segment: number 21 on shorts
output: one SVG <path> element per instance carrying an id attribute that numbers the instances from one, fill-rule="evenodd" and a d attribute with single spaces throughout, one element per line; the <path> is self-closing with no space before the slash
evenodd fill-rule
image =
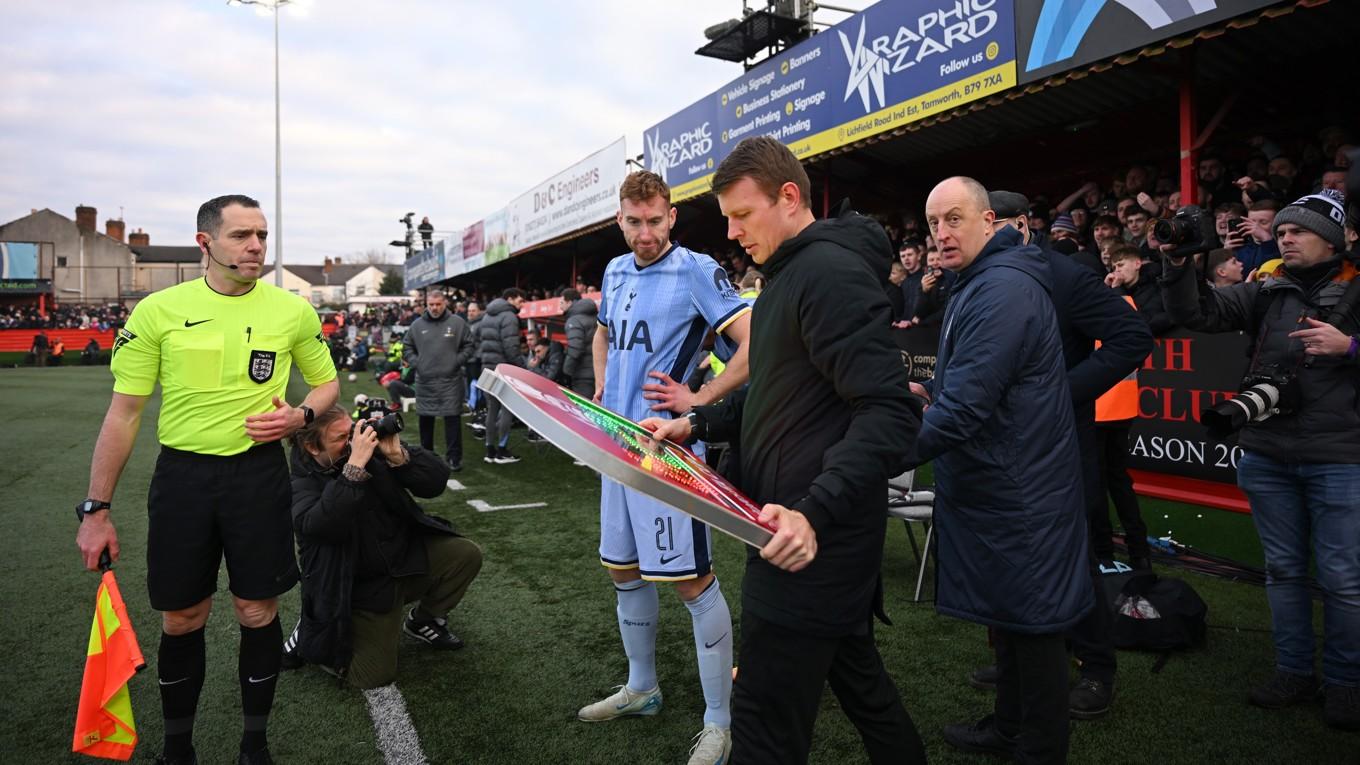
<path id="1" fill-rule="evenodd" d="M 657 551 L 663 551 L 674 550 L 674 544 L 672 522 L 671 517 L 655 517 L 655 524 L 657 528 L 655 535 Z"/>

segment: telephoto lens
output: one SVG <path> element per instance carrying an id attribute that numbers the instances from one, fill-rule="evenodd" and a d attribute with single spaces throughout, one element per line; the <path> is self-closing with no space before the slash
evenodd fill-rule
<path id="1" fill-rule="evenodd" d="M 1225 438 L 1238 430 L 1248 422 L 1267 419 L 1280 402 L 1280 390 L 1274 384 L 1261 383 L 1244 389 L 1233 398 L 1227 400 L 1201 413 L 1201 421 L 1206 427 L 1210 436 L 1219 439 Z"/>

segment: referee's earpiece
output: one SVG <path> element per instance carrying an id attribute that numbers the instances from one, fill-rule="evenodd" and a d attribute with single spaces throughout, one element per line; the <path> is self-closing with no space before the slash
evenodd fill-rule
<path id="1" fill-rule="evenodd" d="M 231 265 L 224 263 L 216 259 L 211 252 L 210 246 L 206 243 L 203 244 L 209 258 L 220 265 L 232 270 L 239 270 L 238 266 L 233 264 Z"/>

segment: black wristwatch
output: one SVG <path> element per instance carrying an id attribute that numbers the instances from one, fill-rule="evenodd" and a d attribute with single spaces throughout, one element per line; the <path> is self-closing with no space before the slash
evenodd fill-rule
<path id="1" fill-rule="evenodd" d="M 706 439 L 706 420 L 696 409 L 691 409 L 685 416 L 689 423 L 691 430 L 690 436 L 687 442 L 692 442 Z"/>
<path id="2" fill-rule="evenodd" d="M 299 408 L 301 409 L 304 415 L 304 427 L 311 424 L 314 420 L 315 416 L 314 410 L 303 403 Z"/>
<path id="3" fill-rule="evenodd" d="M 112 505 L 108 502 L 88 498 L 76 505 L 76 516 L 79 521 L 83 522 L 84 518 L 89 515 L 102 510 L 110 509 Z"/>

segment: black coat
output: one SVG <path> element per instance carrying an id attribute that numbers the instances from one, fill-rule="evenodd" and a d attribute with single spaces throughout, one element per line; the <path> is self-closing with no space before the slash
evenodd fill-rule
<path id="1" fill-rule="evenodd" d="M 562 345 L 555 341 L 549 341 L 548 350 L 542 361 L 532 368 L 534 372 L 554 382 L 561 382 L 564 353 Z"/>
<path id="2" fill-rule="evenodd" d="M 810 634 L 832 637 L 864 630 L 875 606 L 884 541 L 888 478 L 901 472 L 919 426 L 919 399 L 909 394 L 907 375 L 890 335 L 889 306 L 884 288 L 893 251 L 881 226 L 858 214 L 848 213 L 815 222 L 779 247 L 761 267 L 770 281 L 753 307 L 749 389 L 715 406 L 698 410 L 713 424 L 712 440 L 723 440 L 739 422 L 741 451 L 737 485 L 758 504 L 777 503 L 802 511 L 817 533 L 818 553 L 811 565 L 797 573 L 782 572 L 750 549 L 743 589 L 743 608 L 769 621 Z"/>
<path id="3" fill-rule="evenodd" d="M 395 578 L 425 574 L 429 565 L 421 537 L 426 534 L 457 535 L 448 521 L 425 514 L 412 497 L 433 498 L 443 492 L 450 472 L 446 462 L 420 447 L 407 445 L 411 461 L 400 467 L 391 469 L 377 452 L 366 468 L 372 477 L 367 481 L 353 482 L 341 476 L 338 468 L 323 470 L 311 456 L 295 447 L 291 459 L 293 507 L 292 512 L 302 572 L 302 615 L 298 649 L 308 662 L 339 668 L 347 667 L 350 658 L 349 621 L 353 609 L 384 613 L 399 605 Z"/>
<path id="4" fill-rule="evenodd" d="M 1161 285 L 1166 303 L 1176 320 L 1190 329 L 1209 333 L 1241 331 L 1251 336 L 1257 370 L 1273 366 L 1297 373 L 1299 403 L 1297 411 L 1247 423 L 1239 433 L 1239 446 L 1282 462 L 1307 464 L 1360 463 L 1360 358 L 1320 357 L 1305 367 L 1301 343 L 1288 333 L 1300 328 L 1299 317 L 1304 314 L 1325 319 L 1332 313 L 1357 275 L 1356 267 L 1348 261 L 1337 260 L 1325 277 L 1308 287 L 1283 268 L 1263 281 L 1241 283 L 1218 289 L 1203 288 L 1192 264 L 1168 267 Z M 1345 333 L 1360 331 L 1360 317 L 1353 316 L 1342 326 Z M 1249 364 L 1244 358 L 1241 371 L 1248 371 Z"/>
<path id="5" fill-rule="evenodd" d="M 477 340 L 480 348 L 480 357 L 483 367 L 493 369 L 497 364 L 508 363 L 520 367 L 526 367 L 526 360 L 520 348 L 520 323 L 517 310 L 505 298 L 498 298 L 490 303 L 479 323 Z"/>
<path id="6" fill-rule="evenodd" d="M 1052 294 L 1062 345 L 1063 356 L 1074 407 L 1079 420 L 1094 417 L 1094 401 L 1131 372 L 1139 368 L 1153 348 L 1154 340 L 1146 322 L 1119 296 L 1119 292 L 1106 286 L 1100 276 L 1079 261 L 1055 252 L 1046 252 L 1052 288 Z M 1094 348 L 1097 340 L 1101 342 L 1100 349 Z"/>
<path id="7" fill-rule="evenodd" d="M 1162 274 L 1160 263 L 1155 262 L 1142 265 L 1140 269 L 1138 282 L 1130 289 L 1124 291 L 1132 297 L 1140 314 L 1146 321 L 1153 335 L 1160 337 L 1175 328 L 1175 321 L 1165 307 L 1159 280 Z"/>
<path id="8" fill-rule="evenodd" d="M 901 320 L 909 320 L 918 315 L 918 309 L 922 297 L 921 282 L 925 272 L 925 268 L 919 268 L 915 273 L 909 273 L 898 289 L 903 297 L 903 304 Z"/>
<path id="9" fill-rule="evenodd" d="M 570 305 L 565 313 L 565 331 L 567 338 L 567 343 L 562 372 L 570 384 L 594 388 L 593 341 L 598 322 L 598 307 L 592 299 L 583 297 Z"/>

